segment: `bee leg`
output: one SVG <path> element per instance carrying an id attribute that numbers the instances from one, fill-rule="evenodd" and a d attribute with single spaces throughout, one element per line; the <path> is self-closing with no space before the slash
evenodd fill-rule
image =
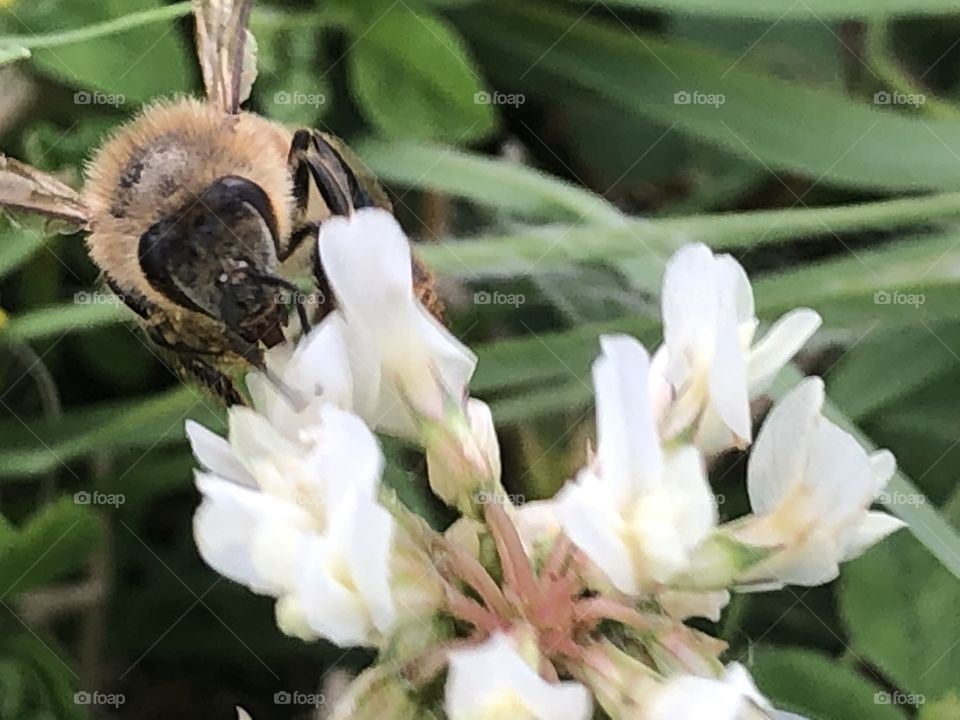
<path id="1" fill-rule="evenodd" d="M 288 259 L 302 246 L 305 241 L 310 240 L 316 242 L 319 236 L 319 225 L 316 223 L 307 223 L 292 232 L 285 248 L 277 248 L 277 257 L 279 262 L 282 263 Z"/>
<path id="2" fill-rule="evenodd" d="M 337 177 L 337 161 L 328 154 L 326 157 L 318 156 L 317 147 L 312 131 L 302 129 L 295 132 L 288 155 L 288 164 L 292 168 L 294 179 L 294 194 L 298 209 L 305 215 L 307 211 L 310 191 L 310 178 L 314 181 L 321 196 L 332 214 L 345 216 L 351 213 L 351 203 L 344 186 L 345 178 Z"/>
<path id="3" fill-rule="evenodd" d="M 228 406 L 248 404 L 236 387 L 233 381 L 218 369 L 197 357 L 189 357 L 179 354 L 174 361 L 174 368 L 178 375 L 186 379 L 193 380 L 219 398 Z"/>
<path id="4" fill-rule="evenodd" d="M 103 279 L 112 292 L 129 308 L 143 320 L 148 320 L 154 312 L 155 306 L 148 301 L 146 297 L 134 291 L 124 291 L 115 280 L 105 273 Z"/>
<path id="5" fill-rule="evenodd" d="M 196 382 L 224 402 L 227 406 L 236 405 L 246 405 L 247 403 L 231 379 L 206 359 L 219 356 L 219 353 L 207 352 L 181 343 L 168 341 L 164 336 L 159 325 L 146 329 L 146 334 L 154 345 L 161 351 L 166 362 L 178 377 L 184 380 Z"/>

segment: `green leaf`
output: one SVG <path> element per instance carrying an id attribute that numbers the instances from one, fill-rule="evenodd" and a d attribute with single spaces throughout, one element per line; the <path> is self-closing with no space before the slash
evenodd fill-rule
<path id="1" fill-rule="evenodd" d="M 831 207 L 698 215 L 652 220 L 623 217 L 619 226 L 599 228 L 595 227 L 557 226 L 518 229 L 510 234 L 459 241 L 450 248 L 425 246 L 421 253 L 437 272 L 463 276 L 465 265 L 470 274 L 496 274 L 527 273 L 531 267 L 546 267 L 586 261 L 662 260 L 686 242 L 706 242 L 712 247 L 734 250 L 782 244 L 791 240 L 820 236 L 831 237 L 844 233 L 878 229 L 891 230 L 960 218 L 960 193 L 943 193 L 923 197 Z M 938 236 L 944 243 L 957 234 L 955 230 L 945 230 Z M 940 266 L 941 272 L 947 273 L 949 266 Z M 859 263 L 855 256 L 849 262 Z"/>
<path id="2" fill-rule="evenodd" d="M 875 547 L 860 559 L 847 565 L 841 575 L 840 610 L 849 630 L 853 652 L 880 668 L 903 692 L 924 694 L 930 700 L 955 687 L 960 673 L 960 649 L 956 644 L 960 634 L 960 584 L 955 576 L 939 564 L 909 535 L 901 533 Z M 878 611 L 878 598 L 882 598 L 882 611 Z"/>
<path id="3" fill-rule="evenodd" d="M 54 7 L 44 6 L 23 13 L 23 21 L 36 32 L 44 33 L 46 42 L 22 40 L 22 44 L 34 51 L 32 63 L 46 73 L 65 83 L 93 92 L 80 91 L 75 96 L 75 103 L 120 106 L 128 102 L 143 103 L 162 95 L 186 91 L 193 82 L 187 47 L 173 23 L 158 31 L 144 26 L 144 21 L 164 20 L 183 14 L 183 6 L 165 7 L 156 0 L 110 0 L 98 3 L 76 3 L 61 1 Z M 61 29 L 93 24 L 94 30 L 55 31 Z"/>
<path id="4" fill-rule="evenodd" d="M 956 325 L 928 328 L 907 326 L 892 333 L 873 333 L 850 350 L 829 374 L 829 393 L 834 402 L 853 420 L 857 421 L 866 416 L 907 397 L 913 392 L 935 381 L 956 368 L 957 360 L 953 347 L 960 349 L 960 328 Z M 890 373 L 890 367 L 898 367 L 897 373 Z"/>
<path id="5" fill-rule="evenodd" d="M 721 147 L 745 159 L 811 177 L 819 181 L 876 189 L 959 188 L 960 177 L 955 170 L 960 150 L 960 123 L 952 120 L 930 119 L 881 110 L 869 103 L 853 101 L 839 93 L 784 80 L 750 67 L 747 62 L 680 40 L 626 32 L 619 23 L 604 23 L 532 3 L 484 5 L 484 11 L 464 10 L 463 30 L 481 47 L 491 47 L 516 59 L 519 65 L 572 83 L 620 105 L 624 111 L 659 122 L 665 128 L 676 122 L 676 130 Z M 694 93 L 721 98 L 714 102 L 688 102 Z M 890 153 L 890 147 L 910 147 L 910 153 Z M 629 149 L 638 157 L 645 148 Z"/>
<path id="6" fill-rule="evenodd" d="M 145 450 L 185 442 L 184 424 L 187 419 L 194 419 L 215 430 L 223 427 L 222 413 L 213 400 L 192 389 L 181 388 L 160 395 L 68 411 L 60 421 L 3 419 L 0 434 L 8 441 L 0 452 L 0 478 L 33 476 L 57 470 L 70 461 L 97 452 L 131 450 Z"/>
<path id="7" fill-rule="evenodd" d="M 100 540 L 100 526 L 95 514 L 90 508 L 76 504 L 72 498 L 64 498 L 42 508 L 14 533 L 7 533 L 0 541 L 0 599 L 8 599 L 57 578 L 65 573 L 77 570 Z"/>
<path id="8" fill-rule="evenodd" d="M 371 25 L 362 26 L 349 55 L 351 85 L 358 103 L 381 132 L 390 137 L 448 141 L 455 143 L 465 143 L 487 136 L 495 126 L 493 106 L 476 101 L 483 89 L 483 84 L 461 38 L 440 19 L 411 12 L 404 7 L 394 7 Z"/>
<path id="9" fill-rule="evenodd" d="M 23 59 L 27 59 L 31 57 L 30 50 L 17 43 L 8 41 L 0 42 L 0 66 Z"/>
<path id="10" fill-rule="evenodd" d="M 22 36 L 0 36 L 0 46 L 18 45 L 27 49 L 52 48 L 95 40 L 144 25 L 171 20 L 190 14 L 192 10 L 192 2 L 188 1 L 130 14 L 103 22 L 77 28 L 45 34 L 33 34 Z"/>
<path id="11" fill-rule="evenodd" d="M 903 720 L 907 716 L 894 706 L 882 702 L 882 685 L 870 681 L 826 655 L 814 651 L 760 647 L 754 652 L 754 661 L 750 669 L 761 691 L 771 699 L 777 707 L 804 715 L 813 720 Z M 882 617 L 881 613 L 873 612 L 874 617 Z"/>
<path id="12" fill-rule="evenodd" d="M 880 330 L 912 325 L 919 330 L 927 329 L 955 317 L 960 295 L 956 280 L 956 258 L 960 256 L 957 228 L 950 228 L 941 233 L 916 237 L 904 236 L 899 241 L 877 249 L 846 252 L 830 259 L 767 275 L 753 283 L 759 308 L 768 317 L 773 317 L 801 304 L 814 308 L 823 315 L 825 327 L 863 328 L 861 336 Z"/>
<path id="13" fill-rule="evenodd" d="M 322 56 L 326 47 L 318 40 L 319 32 L 310 32 L 299 26 L 288 27 L 267 22 L 256 34 L 258 47 L 259 71 L 254 91 L 267 116 L 282 122 L 301 127 L 319 127 L 321 118 L 329 111 L 333 98 L 329 80 L 325 75 L 316 71 L 317 65 L 327 65 L 333 61 Z"/>
<path id="14" fill-rule="evenodd" d="M 376 175 L 386 181 L 463 198 L 488 205 L 498 210 L 515 212 L 534 218 L 557 220 L 583 220 L 601 224 L 619 223 L 622 217 L 620 212 L 600 197 L 576 186 L 520 164 L 461 151 L 448 147 L 427 144 L 367 141 L 357 147 L 358 154 Z"/>
<path id="15" fill-rule="evenodd" d="M 6 340 L 20 342 L 27 342 L 52 337 L 58 338 L 68 333 L 115 324 L 124 321 L 130 321 L 133 317 L 129 310 L 118 303 L 79 303 L 54 306 L 30 311 L 11 318 L 8 324 L 0 330 L 0 342 Z M 78 297 L 92 297 L 91 293 L 82 293 Z"/>
<path id="16" fill-rule="evenodd" d="M 958 10 L 953 0 L 912 0 L 909 4 L 898 0 L 803 0 L 799 2 L 792 0 L 707 0 L 609 0 L 610 6 L 637 9 L 661 10 L 668 13 L 765 19 L 779 22 L 783 20 L 826 21 L 853 18 L 871 19 L 899 15 L 953 14 Z M 575 0 L 579 3 L 587 3 L 587 0 Z"/>
<path id="17" fill-rule="evenodd" d="M 953 720 L 960 717 L 960 694 L 955 690 L 950 692 L 944 697 L 934 701 L 927 700 L 921 709 L 919 716 L 919 720 Z"/>
<path id="18" fill-rule="evenodd" d="M 28 228 L 11 226 L 5 229 L 0 237 L 0 278 L 13 272 L 26 262 L 44 245 L 48 238 L 44 234 Z"/>

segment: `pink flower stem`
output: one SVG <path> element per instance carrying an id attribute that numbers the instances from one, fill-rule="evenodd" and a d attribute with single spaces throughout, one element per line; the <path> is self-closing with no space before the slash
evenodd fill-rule
<path id="1" fill-rule="evenodd" d="M 451 586 L 448 586 L 446 592 L 447 608 L 454 616 L 471 624 L 478 629 L 487 633 L 491 633 L 501 628 L 502 622 L 498 616 L 490 612 L 480 604 L 460 592 Z"/>
<path id="2" fill-rule="evenodd" d="M 503 571 L 505 585 L 516 593 L 522 602 L 528 607 L 537 601 L 539 594 L 535 577 L 517 530 L 501 504 L 494 502 L 485 505 L 485 517 L 497 547 Z"/>
<path id="3" fill-rule="evenodd" d="M 444 550 L 447 555 L 446 565 L 458 579 L 463 581 L 475 591 L 489 610 L 504 617 L 508 617 L 513 614 L 509 604 L 499 588 L 482 565 L 474 558 L 450 543 L 446 543 Z"/>
<path id="4" fill-rule="evenodd" d="M 653 630 L 659 625 L 658 618 L 645 615 L 632 608 L 606 597 L 594 597 L 578 601 L 575 605 L 575 615 L 578 622 L 593 626 L 603 620 L 612 620 L 637 629 L 646 631 Z"/>
<path id="5" fill-rule="evenodd" d="M 567 565 L 569 560 L 572 548 L 572 544 L 566 534 L 561 533 L 555 541 L 543 570 L 543 575 L 552 578 L 560 575 Z"/>

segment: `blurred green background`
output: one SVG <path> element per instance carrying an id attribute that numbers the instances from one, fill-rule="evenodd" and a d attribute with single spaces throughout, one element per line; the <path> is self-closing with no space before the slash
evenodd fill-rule
<path id="1" fill-rule="evenodd" d="M 783 707 L 822 720 L 960 719 L 960 402 L 960 7 L 948 0 L 322 0 L 259 1 L 251 23 L 259 43 L 260 73 L 250 108 L 279 121 L 329 130 L 347 139 L 390 190 L 400 218 L 438 274 L 453 329 L 481 355 L 473 392 L 490 402 L 501 425 L 507 487 L 527 499 L 548 496 L 581 464 L 592 429 L 589 367 L 601 332 L 628 330 L 652 345 L 659 341 L 657 293 L 665 259 L 684 242 L 702 241 L 735 254 L 752 274 L 760 317 L 767 322 L 798 304 L 818 309 L 826 324 L 798 361 L 804 371 L 823 374 L 839 413 L 877 444 L 894 449 L 903 471 L 886 502 L 913 525 L 844 568 L 841 580 L 825 587 L 736 597 L 712 631 L 731 643 L 728 658 L 749 664 L 764 691 Z M 0 718 L 228 718 L 239 703 L 257 719 L 323 716 L 324 708 L 276 704 L 275 692 L 333 693 L 331 669 L 362 667 L 367 655 L 286 639 L 274 628 L 271 602 L 215 576 L 196 556 L 190 520 L 197 501 L 183 429 L 187 417 L 221 429 L 223 414 L 210 399 L 174 380 L 121 309 L 90 300 L 99 280 L 78 236 L 61 236 L 19 214 L 0 222 Z M 83 161 L 103 137 L 155 97 L 200 91 L 188 5 L 149 0 L 0 0 L 0 150 L 78 184 Z M 721 457 L 713 474 L 725 518 L 745 513 L 742 452 Z M 419 459 L 391 446 L 391 480 L 417 500 L 425 468 Z M 421 505 L 435 522 L 446 520 L 440 507 Z"/>

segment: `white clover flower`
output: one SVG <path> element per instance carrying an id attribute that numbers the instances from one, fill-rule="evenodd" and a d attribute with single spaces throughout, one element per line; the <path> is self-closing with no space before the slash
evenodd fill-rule
<path id="1" fill-rule="evenodd" d="M 450 720 L 500 720 L 505 717 L 514 720 L 588 720 L 592 715 L 592 702 L 590 694 L 585 687 L 575 682 L 549 683 L 524 661 L 513 641 L 504 633 L 495 633 L 483 644 L 473 648 L 449 652 L 449 671 L 445 689 L 445 709 Z"/>
<path id="2" fill-rule="evenodd" d="M 194 423 L 187 424 L 195 455 L 207 471 L 197 473 L 197 485 L 204 498 L 194 517 L 194 534 L 200 554 L 213 569 L 258 593 L 277 597 L 278 621 L 284 631 L 306 637 L 324 637 L 340 645 L 375 645 L 394 625 L 399 614 L 391 587 L 391 551 L 396 530 L 392 515 L 375 500 L 383 462 L 376 440 L 360 419 L 329 404 L 317 411 L 317 425 L 301 430 L 302 444 L 293 443 L 256 412 L 240 407 L 230 409 L 230 443 Z"/>
<path id="3" fill-rule="evenodd" d="M 760 693 L 749 674 L 740 664 L 730 664 L 719 679 L 684 675 L 672 677 L 657 691 L 643 716 L 643 720 L 758 720 L 770 718 L 774 712 L 770 704 Z"/>
<path id="4" fill-rule="evenodd" d="M 729 255 L 714 255 L 704 244 L 694 244 L 682 248 L 668 261 L 663 283 L 662 306 L 665 342 L 654 355 L 654 380 L 652 390 L 657 398 L 663 397 L 661 383 L 672 389 L 673 403 L 657 402 L 661 429 L 666 438 L 672 438 L 696 423 L 695 443 L 706 453 L 712 454 L 733 446 L 743 447 L 751 443 L 752 433 L 749 400 L 765 390 L 781 369 L 819 327 L 821 320 L 817 313 L 808 309 L 796 309 L 777 321 L 762 340 L 753 344 L 758 321 L 755 315 L 752 290 L 746 274 L 738 262 Z"/>
<path id="5" fill-rule="evenodd" d="M 348 218 L 336 217 L 324 222 L 320 230 L 319 249 L 324 270 L 336 297 L 338 309 L 323 324 L 340 323 L 352 380 L 353 409 L 373 428 L 404 437 L 416 437 L 416 415 L 439 418 L 448 397 L 460 402 L 465 400 L 467 384 L 475 368 L 476 357 L 430 314 L 414 296 L 412 261 L 409 242 L 396 220 L 389 212 L 378 208 L 363 208 Z"/>
<path id="6" fill-rule="evenodd" d="M 901 520 L 882 512 L 868 510 L 895 472 L 895 460 L 887 450 L 869 454 L 854 437 L 823 417 L 824 387 L 820 378 L 807 378 L 774 406 L 760 433 L 748 463 L 748 492 L 755 515 L 733 525 L 732 533 L 741 543 L 779 549 L 749 572 L 748 580 L 771 579 L 785 584 L 816 585 L 834 580 L 839 572 L 838 563 L 853 559 L 883 538 L 905 525 Z"/>
<path id="7" fill-rule="evenodd" d="M 560 524 L 569 537 L 621 592 L 636 595 L 649 583 L 661 583 L 685 569 L 691 551 L 714 529 L 717 519 L 715 499 L 705 477 L 702 461 L 696 449 L 687 446 L 664 455 L 655 426 L 648 387 L 649 357 L 640 342 L 626 336 L 601 337 L 602 355 L 593 365 L 597 410 L 598 451 L 595 460 L 580 472 L 576 482 L 565 487 L 557 497 L 555 511 Z"/>

